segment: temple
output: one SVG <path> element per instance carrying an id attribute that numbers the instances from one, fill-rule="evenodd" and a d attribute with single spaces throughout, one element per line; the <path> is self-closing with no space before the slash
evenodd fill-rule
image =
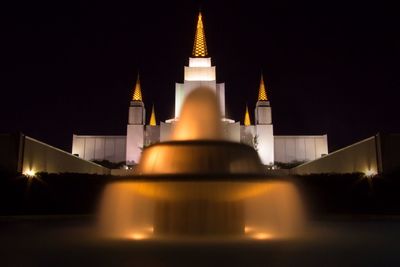
<path id="1" fill-rule="evenodd" d="M 136 165 L 139 161 L 143 148 L 157 142 L 170 140 L 172 130 L 178 120 L 185 97 L 194 89 L 200 87 L 205 87 L 216 93 L 222 116 L 224 139 L 236 142 L 241 142 L 253 147 L 258 152 L 263 164 L 272 166 L 277 163 L 308 162 L 320 158 L 328 153 L 327 135 L 317 135 L 297 136 L 293 135 L 281 136 L 274 136 L 273 132 L 272 111 L 271 104 L 268 97 L 268 91 L 262 74 L 261 76 L 257 102 L 254 112 L 254 123 L 252 124 L 249 111 L 246 104 L 244 124 L 226 117 L 225 106 L 225 84 L 216 82 L 216 67 L 212 65 L 212 61 L 208 54 L 202 13 L 198 14 L 193 50 L 188 65 L 184 67 L 184 81 L 175 85 L 175 110 L 174 117 L 164 122 L 157 123 L 153 104 L 149 124 L 145 121 L 146 113 L 139 76 L 137 78 L 129 108 L 129 115 L 127 127 L 127 134 L 123 136 L 95 136 L 73 135 L 72 153 L 86 160 L 105 160 L 116 163 L 124 163 L 128 165 Z M 249 88 L 250 91 L 255 89 Z"/>

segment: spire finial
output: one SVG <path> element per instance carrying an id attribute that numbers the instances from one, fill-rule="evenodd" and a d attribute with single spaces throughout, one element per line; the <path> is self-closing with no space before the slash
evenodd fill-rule
<path id="1" fill-rule="evenodd" d="M 154 107 L 154 103 L 152 106 L 152 111 L 149 124 L 151 126 L 155 126 L 157 125 L 156 120 L 155 112 Z"/>
<path id="2" fill-rule="evenodd" d="M 137 78 L 137 79 L 133 95 L 132 100 L 135 101 L 142 101 L 142 96 L 140 80 L 139 72 Z"/>
<path id="3" fill-rule="evenodd" d="M 244 118 L 244 126 L 250 126 L 251 124 L 250 116 L 249 113 L 247 103 L 246 106 L 246 110 Z"/>
<path id="4" fill-rule="evenodd" d="M 194 57 L 205 57 L 208 55 L 206 41 L 201 11 L 199 11 L 198 19 L 197 24 L 195 36 L 194 45 L 192 55 Z"/>
<path id="5" fill-rule="evenodd" d="M 268 101 L 268 97 L 267 97 L 265 85 L 263 75 L 261 72 L 261 77 L 259 91 L 258 101 Z"/>

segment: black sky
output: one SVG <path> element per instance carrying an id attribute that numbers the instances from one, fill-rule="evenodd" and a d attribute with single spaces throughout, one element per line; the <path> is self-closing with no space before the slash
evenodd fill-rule
<path id="1" fill-rule="evenodd" d="M 218 82 L 226 82 L 226 100 L 228 116 L 236 120 L 243 120 L 246 101 L 253 110 L 256 101 L 260 72 L 263 68 L 271 101 L 275 134 L 328 134 L 330 151 L 380 132 L 400 132 L 399 116 L 400 62 L 400 21 L 395 7 L 381 4 L 304 4 L 292 5 L 282 1 L 278 5 L 263 1 L 188 1 L 131 1 L 127 4 L 100 3 L 82 4 L 63 3 L 58 1 L 8 4 L 1 8 L 1 77 L 0 133 L 21 131 L 28 135 L 66 150 L 71 151 L 72 134 L 125 134 L 130 96 L 139 68 L 141 76 L 144 99 L 148 111 L 154 101 L 158 121 L 172 117 L 174 104 L 174 83 L 183 81 L 183 66 L 187 64 L 192 49 L 196 17 L 200 4 L 203 10 L 209 51 L 217 68 Z"/>

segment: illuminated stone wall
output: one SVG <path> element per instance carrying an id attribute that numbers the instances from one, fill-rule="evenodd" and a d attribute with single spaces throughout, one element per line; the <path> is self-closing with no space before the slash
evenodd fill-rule
<path id="1" fill-rule="evenodd" d="M 166 141 L 170 141 L 172 136 L 173 129 L 175 128 L 175 122 L 166 123 L 162 122 L 160 124 L 160 141 L 162 142 Z"/>
<path id="2" fill-rule="evenodd" d="M 141 156 L 142 150 L 145 144 L 144 141 L 145 141 L 144 132 L 144 125 L 127 125 L 126 149 L 126 163 L 129 165 L 137 164 L 139 161 Z"/>
<path id="3" fill-rule="evenodd" d="M 257 102 L 255 110 L 255 116 L 256 124 L 272 124 L 272 112 L 269 101 L 257 101 Z"/>
<path id="4" fill-rule="evenodd" d="M 184 69 L 185 81 L 215 81 L 216 79 L 216 73 L 214 65 L 209 67 L 185 67 Z"/>
<path id="5" fill-rule="evenodd" d="M 222 124 L 223 138 L 223 139 L 234 142 L 240 142 L 241 130 L 240 123 L 238 122 L 233 123 L 229 122 L 225 122 Z"/>
<path id="6" fill-rule="evenodd" d="M 353 173 L 357 172 L 372 175 L 378 173 L 378 167 L 377 146 L 376 137 L 374 136 L 344 148 L 338 150 L 326 156 L 291 169 L 291 173 L 305 175 L 303 174 L 322 173 Z"/>
<path id="7" fill-rule="evenodd" d="M 129 116 L 127 128 L 126 144 L 126 158 L 122 161 L 126 161 L 126 165 L 131 165 L 138 164 L 140 159 L 142 150 L 145 145 L 145 108 L 144 104 L 141 100 L 139 101 L 131 101 L 129 109 Z"/>
<path id="8" fill-rule="evenodd" d="M 184 88 L 184 84 L 178 83 L 176 83 L 175 88 L 175 118 L 178 118 L 180 114 L 183 102 L 185 95 Z"/>
<path id="9" fill-rule="evenodd" d="M 256 134 L 255 130 L 255 126 L 254 125 L 246 126 L 242 126 L 244 125 L 240 126 L 240 142 L 247 145 L 257 149 L 256 145 L 256 141 L 254 138 Z"/>
<path id="10" fill-rule="evenodd" d="M 273 125 L 271 124 L 267 124 L 263 125 L 257 125 L 255 126 L 256 132 L 255 138 L 257 143 L 257 151 L 263 164 L 265 165 L 269 165 L 274 163 L 275 162 L 274 155 L 274 146 Z"/>
<path id="11" fill-rule="evenodd" d="M 147 125 L 146 127 L 145 125 L 145 146 L 147 146 L 160 142 L 160 126 L 151 126 Z"/>
<path id="12" fill-rule="evenodd" d="M 305 162 L 314 160 L 319 158 L 324 155 L 328 155 L 328 148 L 327 135 L 322 135 L 320 136 L 274 136 L 274 145 L 275 149 L 274 153 L 275 157 L 275 162 L 289 163 L 297 161 L 298 162 Z"/>
<path id="13" fill-rule="evenodd" d="M 100 161 L 105 160 L 116 163 L 122 162 L 126 160 L 126 136 L 87 136 L 73 135 L 72 154 L 78 155 L 79 157 L 89 161 L 94 160 L 98 160 Z"/>
<path id="14" fill-rule="evenodd" d="M 75 173 L 102 174 L 106 175 L 110 173 L 110 170 L 92 162 L 80 158 L 69 153 L 34 139 L 25 136 L 24 140 L 22 162 L 22 173 L 31 174 L 39 172 L 58 173 L 62 173 L 66 172 Z"/>
<path id="15" fill-rule="evenodd" d="M 175 118 L 179 117 L 183 103 L 185 98 L 190 92 L 199 87 L 206 87 L 216 93 L 220 106 L 222 116 L 225 116 L 225 87 L 224 83 L 217 84 L 216 79 L 216 69 L 214 65 L 212 67 L 211 58 L 189 58 L 189 66 L 184 66 L 184 83 L 176 83 L 175 94 Z"/>

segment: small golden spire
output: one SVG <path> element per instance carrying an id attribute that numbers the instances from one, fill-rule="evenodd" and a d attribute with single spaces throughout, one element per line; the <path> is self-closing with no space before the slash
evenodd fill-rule
<path id="1" fill-rule="evenodd" d="M 244 119 L 244 126 L 250 126 L 251 124 L 251 122 L 249 113 L 247 103 L 246 106 L 246 111 Z"/>
<path id="2" fill-rule="evenodd" d="M 205 57 L 208 55 L 206 41 L 203 23 L 202 16 L 201 12 L 199 12 L 198 19 L 195 36 L 195 40 L 193 50 L 192 56 L 195 57 Z"/>
<path id="3" fill-rule="evenodd" d="M 265 85 L 264 81 L 263 74 L 261 74 L 261 79 L 260 83 L 259 92 L 258 101 L 268 101 L 268 97 L 267 97 Z"/>
<path id="4" fill-rule="evenodd" d="M 141 90 L 140 79 L 139 74 L 138 74 L 136 83 L 132 99 L 134 101 L 142 101 L 142 94 Z"/>
<path id="5" fill-rule="evenodd" d="M 154 108 L 154 104 L 153 103 L 152 110 L 152 111 L 149 124 L 151 126 L 155 126 L 157 125 L 156 120 L 155 112 Z"/>

